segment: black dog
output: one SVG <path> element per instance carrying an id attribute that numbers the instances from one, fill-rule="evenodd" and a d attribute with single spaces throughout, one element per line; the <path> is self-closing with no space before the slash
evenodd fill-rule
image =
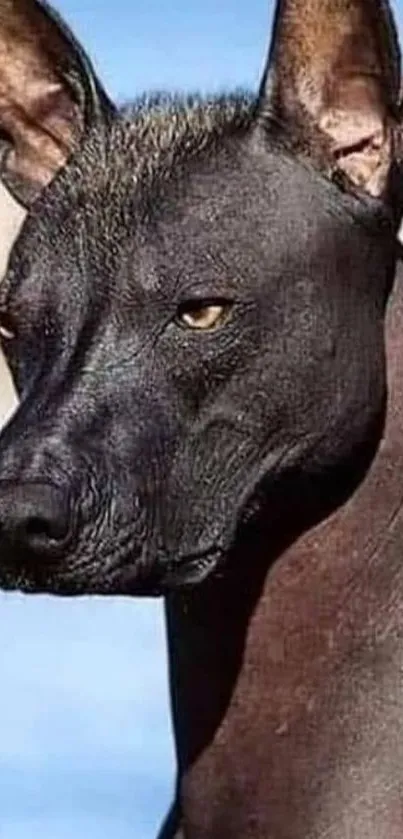
<path id="1" fill-rule="evenodd" d="M 60 594 L 160 594 L 195 584 L 225 570 L 236 546 L 251 526 L 273 533 L 289 518 L 291 534 L 326 515 L 348 497 L 362 479 L 374 455 L 384 417 L 386 392 L 383 315 L 394 275 L 401 208 L 399 97 L 400 61 L 394 25 L 386 3 L 291 0 L 278 4 L 270 56 L 258 96 L 237 95 L 213 99 L 154 97 L 120 113 L 108 99 L 80 46 L 48 5 L 32 0 L 0 0 L 0 115 L 3 182 L 30 211 L 13 252 L 1 294 L 4 327 L 15 337 L 4 343 L 22 404 L 2 435 L 0 450 L 0 583 L 3 588 Z"/>

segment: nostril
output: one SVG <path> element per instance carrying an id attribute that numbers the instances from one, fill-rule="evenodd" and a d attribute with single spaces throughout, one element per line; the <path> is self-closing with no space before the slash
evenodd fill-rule
<path id="1" fill-rule="evenodd" d="M 68 499 L 66 493 L 51 485 L 39 483 L 19 484 L 0 481 L 0 538 L 36 554 L 51 555 L 61 549 L 68 538 L 70 530 L 70 520 Z"/>
<path id="2" fill-rule="evenodd" d="M 46 520 L 34 517 L 27 520 L 26 525 L 26 532 L 29 534 L 34 536 L 43 534 L 51 536 L 51 529 L 46 521 Z"/>
<path id="3" fill-rule="evenodd" d="M 57 518 L 42 518 L 33 516 L 33 517 L 27 519 L 23 526 L 25 533 L 28 538 L 43 538 L 51 540 L 59 540 L 64 538 L 65 532 L 64 522 Z"/>

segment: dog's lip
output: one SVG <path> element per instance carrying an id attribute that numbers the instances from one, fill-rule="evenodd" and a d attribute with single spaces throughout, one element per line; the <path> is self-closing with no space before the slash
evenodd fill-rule
<path id="1" fill-rule="evenodd" d="M 182 556 L 168 564 L 162 579 L 162 587 L 169 589 L 176 589 L 184 587 L 198 585 L 204 581 L 216 570 L 218 565 L 222 563 L 224 552 L 222 548 L 216 546 L 196 554 Z"/>

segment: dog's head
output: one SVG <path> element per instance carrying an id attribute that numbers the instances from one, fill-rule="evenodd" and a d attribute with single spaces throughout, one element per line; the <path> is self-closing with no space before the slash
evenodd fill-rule
<path id="1" fill-rule="evenodd" d="M 398 163 L 396 147 L 400 69 L 395 30 L 386 4 L 350 3 L 279 3 L 268 64 L 257 98 L 240 95 L 209 100 L 154 98 L 119 113 L 108 100 L 86 56 L 65 26 L 45 4 L 29 0 L 0 1 L 0 123 L 2 127 L 2 176 L 11 192 L 31 207 L 10 261 L 2 299 L 5 328 L 14 336 L 4 343 L 22 402 L 0 442 L 0 579 L 2 586 L 58 593 L 130 593 L 158 591 L 205 578 L 227 554 L 247 517 L 270 519 L 309 505 L 329 509 L 358 481 L 372 455 L 385 403 L 383 317 L 396 259 L 395 237 L 400 216 Z"/>

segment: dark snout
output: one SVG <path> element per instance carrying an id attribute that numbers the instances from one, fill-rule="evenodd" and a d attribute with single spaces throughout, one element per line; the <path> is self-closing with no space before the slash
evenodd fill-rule
<path id="1" fill-rule="evenodd" d="M 0 544 L 1 558 L 6 557 L 8 561 L 26 561 L 36 556 L 46 560 L 58 555 L 65 547 L 69 537 L 70 529 L 69 503 L 66 493 L 50 484 L 38 482 L 20 483 L 9 481 L 0 481 Z"/>

